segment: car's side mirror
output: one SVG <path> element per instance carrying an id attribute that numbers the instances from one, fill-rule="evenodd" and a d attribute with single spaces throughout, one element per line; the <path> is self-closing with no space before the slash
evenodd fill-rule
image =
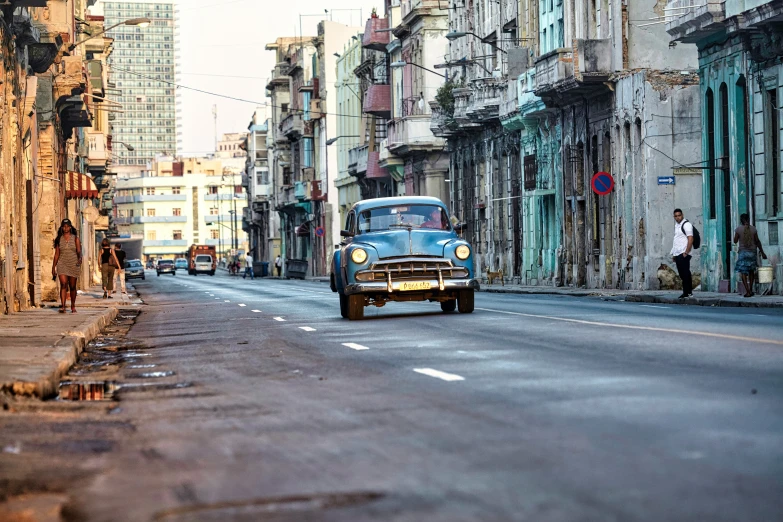
<path id="1" fill-rule="evenodd" d="M 340 236 L 343 237 L 354 237 L 354 234 L 349 231 L 345 230 L 341 230 L 340 232 Z"/>

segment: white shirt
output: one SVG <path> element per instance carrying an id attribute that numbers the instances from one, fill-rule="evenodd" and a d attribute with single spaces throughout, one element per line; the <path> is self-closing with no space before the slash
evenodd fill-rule
<path id="1" fill-rule="evenodd" d="M 278 256 L 275 261 L 275 266 L 282 266 L 282 261 L 280 256 Z"/>
<path id="2" fill-rule="evenodd" d="M 253 259 L 251 255 L 247 254 L 245 257 L 245 260 L 246 266 L 252 266 L 253 262 Z"/>
<path id="3" fill-rule="evenodd" d="M 675 224 L 673 244 L 671 255 L 676 256 L 680 255 L 686 251 L 688 243 L 688 237 L 693 236 L 693 227 L 691 223 L 683 219 L 683 221 Z M 684 228 L 685 233 L 682 232 Z"/>

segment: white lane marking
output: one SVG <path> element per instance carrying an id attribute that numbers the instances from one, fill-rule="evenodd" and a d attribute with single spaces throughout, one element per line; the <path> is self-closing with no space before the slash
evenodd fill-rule
<path id="1" fill-rule="evenodd" d="M 274 317 L 273 319 L 277 321 L 283 322 L 287 321 L 284 318 L 280 317 Z"/>
<path id="2" fill-rule="evenodd" d="M 239 307 L 244 307 L 247 305 L 243 304 L 238 304 Z"/>
<path id="3" fill-rule="evenodd" d="M 342 345 L 357 351 L 364 350 L 369 350 L 369 348 L 365 346 L 354 343 L 342 343 Z"/>
<path id="4" fill-rule="evenodd" d="M 447 381 L 461 381 L 465 380 L 464 377 L 454 374 L 452 374 L 429 368 L 423 368 L 419 369 L 415 369 L 412 371 L 422 374 L 441 379 Z"/>
<path id="5" fill-rule="evenodd" d="M 261 313 L 261 310 L 257 310 L 253 309 L 255 310 L 251 310 L 252 312 L 257 313 Z"/>
<path id="6" fill-rule="evenodd" d="M 783 346 L 783 340 L 776 340 L 732 335 L 698 331 L 693 331 L 655 327 L 651 327 L 610 323 L 573 319 L 553 316 L 549 316 L 484 308 L 476 308 L 474 309 L 485 311 L 509 315 L 575 323 L 587 325 L 625 329 L 661 332 L 692 335 L 734 340 L 766 344 L 771 344 Z"/>
<path id="7" fill-rule="evenodd" d="M 210 291 L 205 291 L 205 293 L 210 294 Z"/>
<path id="8" fill-rule="evenodd" d="M 664 306 L 653 305 L 641 304 L 640 307 L 658 308 L 661 309 L 670 309 L 670 307 Z"/>
<path id="9" fill-rule="evenodd" d="M 300 329 L 307 332 L 311 332 L 316 331 L 316 329 L 311 327 L 305 326 L 301 327 L 298 328 Z"/>
<path id="10" fill-rule="evenodd" d="M 220 298 L 216 297 L 215 296 L 215 300 L 220 300 Z"/>
<path id="11" fill-rule="evenodd" d="M 768 315 L 762 314 L 747 314 L 747 315 L 759 317 L 769 317 Z"/>
<path id="12" fill-rule="evenodd" d="M 230 300 L 224 300 L 224 302 L 229 303 L 230 303 Z"/>

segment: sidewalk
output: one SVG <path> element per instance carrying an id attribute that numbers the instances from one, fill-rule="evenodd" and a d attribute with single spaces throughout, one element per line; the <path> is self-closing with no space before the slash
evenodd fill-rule
<path id="1" fill-rule="evenodd" d="M 122 301 L 117 293 L 112 300 L 104 299 L 99 285 L 77 297 L 77 313 L 58 314 L 59 303 L 46 303 L 45 308 L 30 310 L 15 314 L 0 316 L 0 391 L 14 395 L 30 396 L 46 398 L 56 395 L 60 379 L 77 360 L 85 345 L 97 336 L 116 316 L 120 307 L 139 306 L 141 302 L 132 285 L 127 284 L 130 300 Z"/>
<path id="2" fill-rule="evenodd" d="M 541 286 L 507 285 L 501 286 L 499 282 L 489 286 L 482 282 L 481 287 L 481 292 L 535 295 L 560 295 L 576 297 L 597 297 L 606 300 L 613 300 L 630 302 L 706 306 L 770 308 L 783 308 L 783 296 L 778 295 L 766 296 L 755 296 L 751 298 L 745 298 L 735 293 L 694 292 L 694 298 L 679 300 L 678 297 L 682 291 L 593 289 Z"/>

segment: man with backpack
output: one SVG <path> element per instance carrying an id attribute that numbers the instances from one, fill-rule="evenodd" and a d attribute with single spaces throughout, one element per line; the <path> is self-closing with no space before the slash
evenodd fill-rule
<path id="1" fill-rule="evenodd" d="M 690 262 L 692 257 L 690 253 L 693 248 L 698 248 L 700 241 L 698 232 L 688 220 L 685 220 L 681 209 L 677 208 L 673 213 L 675 225 L 673 244 L 671 254 L 676 265 L 680 277 L 682 281 L 682 294 L 678 299 L 692 298 L 692 276 L 690 268 Z"/>

